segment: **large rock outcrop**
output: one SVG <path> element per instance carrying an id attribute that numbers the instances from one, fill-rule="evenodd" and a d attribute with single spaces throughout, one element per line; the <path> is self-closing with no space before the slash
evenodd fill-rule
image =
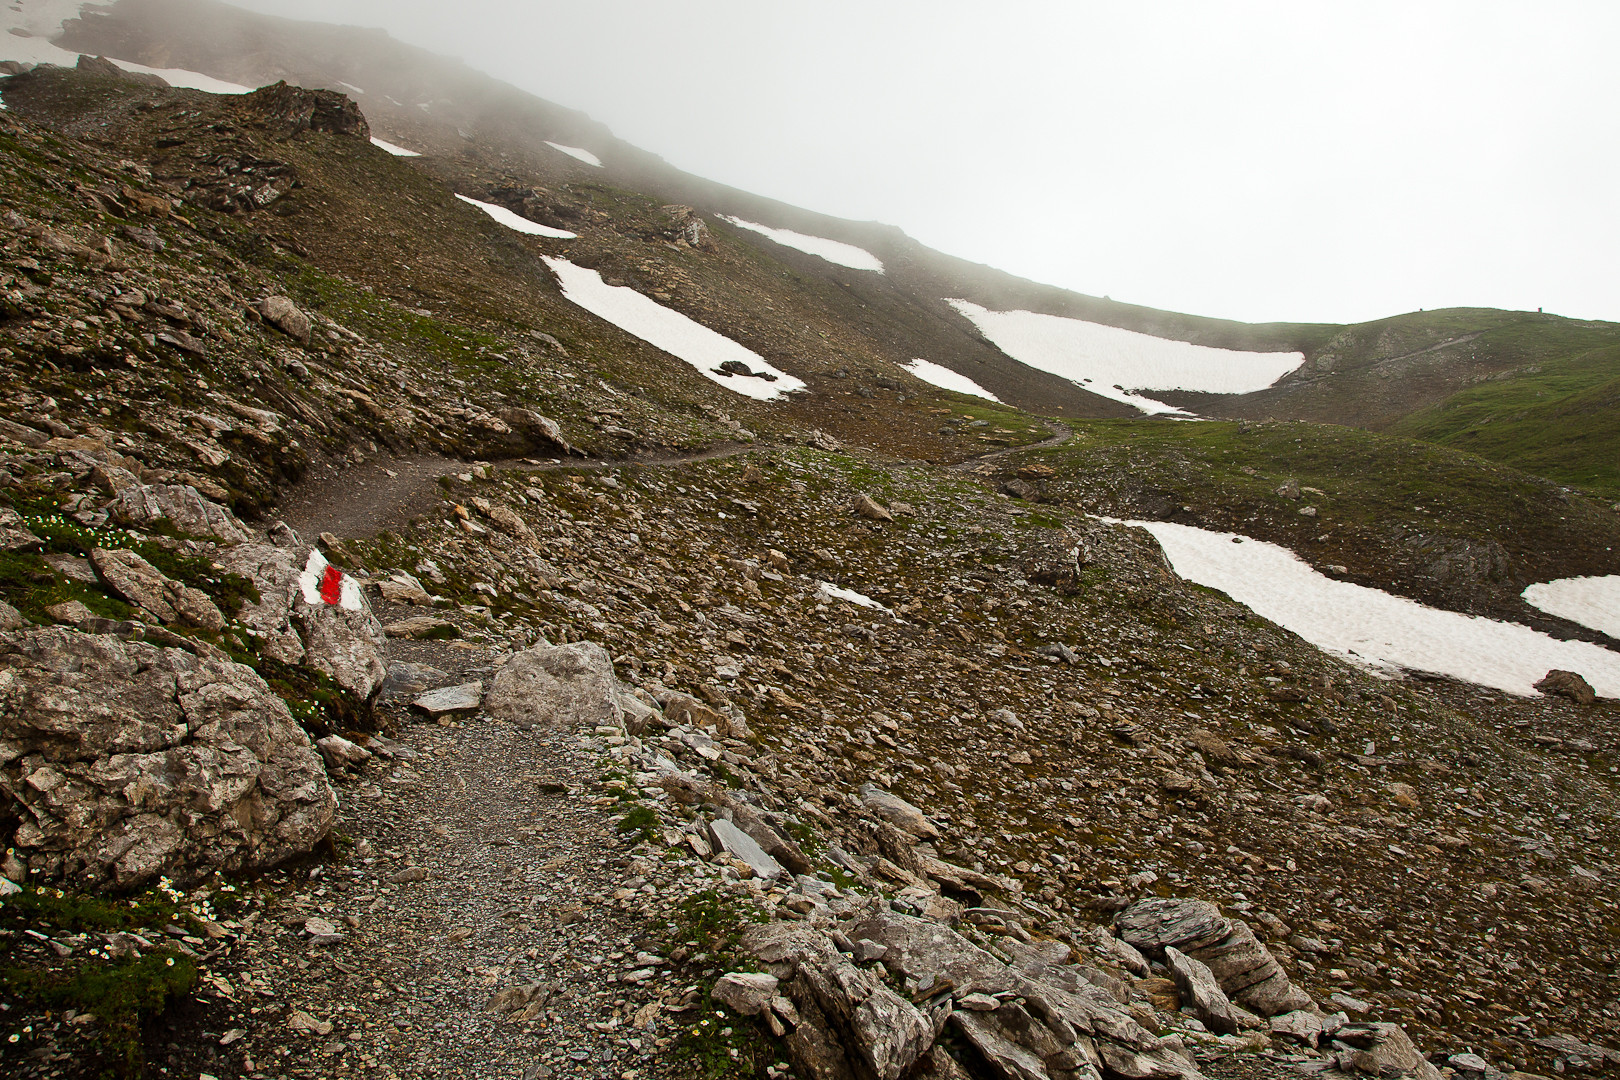
<path id="1" fill-rule="evenodd" d="M 778 922 L 751 928 L 741 942 L 779 980 L 783 1003 L 772 1004 L 774 1025 L 787 1029 L 785 1042 L 800 1074 L 819 1080 L 892 1080 L 912 1068 L 928 1053 L 947 1024 L 1000 1076 L 1020 1080 L 1098 1080 L 1104 1073 L 1136 1080 L 1174 1080 L 1199 1077 L 1197 1068 L 1174 1040 L 1162 1039 L 1141 1026 L 1110 994 L 1061 966 L 1009 966 L 941 923 L 879 908 L 858 916 L 837 930 L 843 940 L 856 943 L 857 954 L 839 951 L 833 936 L 800 924 Z M 856 956 L 880 956 L 889 977 L 901 979 L 912 1000 L 895 993 L 856 962 Z"/>
<path id="2" fill-rule="evenodd" d="M 139 885 L 163 873 L 182 881 L 211 871 L 266 867 L 308 850 L 328 831 L 337 803 L 320 757 L 285 705 L 253 670 L 228 660 L 111 636 L 50 628 L 0 634 L 0 800 L 20 822 L 7 842 L 46 880 L 68 879 L 83 887 Z"/>
<path id="3" fill-rule="evenodd" d="M 252 114 L 281 138 L 288 138 L 306 131 L 324 132 L 364 139 L 370 136 L 369 126 L 359 107 L 345 95 L 334 91 L 293 86 L 283 81 L 256 90 L 241 97 L 241 108 Z"/>
<path id="4" fill-rule="evenodd" d="M 744 934 L 743 946 L 771 966 L 793 1008 L 786 1018 L 793 1025 L 784 1042 L 801 1074 L 816 1080 L 899 1080 L 933 1043 L 937 1028 L 929 1017 L 835 948 L 828 937 L 808 928 L 773 922 L 750 930 Z"/>
<path id="5" fill-rule="evenodd" d="M 1137 902 L 1116 915 L 1115 926 L 1121 939 L 1152 958 L 1164 959 L 1167 948 L 1174 948 L 1204 964 L 1231 1000 L 1265 1017 L 1313 1007 L 1309 995 L 1292 984 L 1287 975 L 1245 922 L 1224 917 L 1215 905 L 1205 901 L 1155 898 Z"/>

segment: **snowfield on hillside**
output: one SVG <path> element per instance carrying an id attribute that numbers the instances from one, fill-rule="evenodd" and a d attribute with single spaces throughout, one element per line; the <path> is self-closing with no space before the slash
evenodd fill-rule
<path id="1" fill-rule="evenodd" d="M 1019 310 L 997 312 L 958 298 L 947 301 L 977 326 L 982 334 L 1006 354 L 1031 367 L 1065 378 L 1100 396 L 1132 405 L 1148 414 L 1186 414 L 1184 410 L 1131 391 L 1180 390 L 1239 394 L 1262 390 L 1304 363 L 1303 353 L 1265 353 L 1228 350 L 1170 340 L 1081 320 Z"/>
<path id="2" fill-rule="evenodd" d="M 529 220 L 504 207 L 479 201 L 457 193 L 457 199 L 482 210 L 496 222 L 514 231 L 527 235 L 561 239 L 575 239 L 577 234 L 543 225 Z"/>
<path id="3" fill-rule="evenodd" d="M 603 167 L 603 163 L 594 153 L 584 149 L 547 141 L 546 145 L 558 151 L 589 165 L 599 168 Z"/>
<path id="4" fill-rule="evenodd" d="M 1606 576 L 1569 578 L 1534 584 L 1523 590 L 1522 597 L 1531 605 L 1549 614 L 1562 617 L 1620 640 L 1620 574 Z"/>
<path id="5" fill-rule="evenodd" d="M 565 259 L 542 256 L 557 276 L 567 299 L 645 341 L 691 365 L 705 377 L 730 390 L 761 401 L 783 398 L 790 392 L 806 389 L 806 385 L 800 380 L 767 364 L 758 354 L 674 310 L 667 308 L 629 287 L 606 285 L 597 271 L 572 264 Z M 745 368 L 747 373 L 730 373 L 720 370 L 722 365 Z"/>
<path id="6" fill-rule="evenodd" d="M 42 37 L 18 37 L 9 33 L 0 33 L 0 59 L 35 64 L 49 64 L 71 68 L 76 66 L 80 54 L 59 47 Z M 221 95 L 238 95 L 252 92 L 253 88 L 219 79 L 187 69 L 155 68 L 112 57 L 107 58 L 124 71 L 157 75 L 176 88 L 194 89 Z"/>
<path id="7" fill-rule="evenodd" d="M 373 136 L 370 140 L 373 145 L 394 156 L 401 157 L 420 157 L 419 153 Z"/>
<path id="8" fill-rule="evenodd" d="M 912 374 L 923 381 L 940 388 L 976 396 L 998 403 L 1002 400 L 966 376 L 947 368 L 924 359 L 918 358 L 903 366 Z"/>
<path id="9" fill-rule="evenodd" d="M 841 242 L 784 229 L 774 228 L 727 215 L 717 215 L 722 219 L 738 227 L 763 235 L 777 243 L 818 257 L 832 263 L 854 269 L 884 274 L 884 266 L 878 258 L 861 248 Z"/>
<path id="10" fill-rule="evenodd" d="M 49 38 L 58 34 L 66 21 L 79 18 L 87 0 L 10 0 L 4 12 L 0 12 L 0 31 L 23 30 L 34 36 Z"/>
<path id="11" fill-rule="evenodd" d="M 1534 696 L 1533 685 L 1554 668 L 1581 673 L 1601 697 L 1620 697 L 1620 654 L 1586 642 L 1562 641 L 1524 626 L 1437 609 L 1378 590 L 1332 579 L 1320 574 L 1286 548 L 1243 537 L 1167 522 L 1131 521 L 1123 523 L 1146 529 L 1159 541 L 1178 576 L 1222 592 L 1322 649 L 1378 667 L 1436 672 L 1517 695 Z"/>
<path id="12" fill-rule="evenodd" d="M 13 0 L 0 15 L 0 59 L 33 64 L 49 64 L 71 68 L 76 66 L 80 54 L 56 46 L 49 39 L 59 34 L 65 21 L 78 18 L 86 0 Z M 157 75 L 174 87 L 200 90 L 217 94 L 245 94 L 254 89 L 186 69 L 154 68 L 113 57 L 107 58 L 126 71 Z"/>

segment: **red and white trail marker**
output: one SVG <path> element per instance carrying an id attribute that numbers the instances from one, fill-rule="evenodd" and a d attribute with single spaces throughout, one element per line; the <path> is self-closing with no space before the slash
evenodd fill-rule
<path id="1" fill-rule="evenodd" d="M 298 578 L 305 602 L 312 605 L 326 604 L 340 607 L 345 610 L 358 611 L 362 609 L 362 596 L 359 584 L 356 580 L 331 565 L 319 549 L 312 549 L 305 568 Z"/>

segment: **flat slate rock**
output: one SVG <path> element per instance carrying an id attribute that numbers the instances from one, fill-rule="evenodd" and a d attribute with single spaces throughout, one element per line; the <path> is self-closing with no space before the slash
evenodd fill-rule
<path id="1" fill-rule="evenodd" d="M 772 880 L 783 875 L 784 870 L 780 863 L 767 853 L 750 837 L 731 822 L 720 817 L 709 823 L 708 831 L 716 849 L 726 851 L 746 864 L 762 879 Z"/>
<path id="2" fill-rule="evenodd" d="M 388 672 L 380 695 L 384 697 L 403 697 L 417 695 L 448 683 L 451 678 L 449 674 L 437 668 L 424 664 L 396 661 L 388 665 Z"/>
<path id="3" fill-rule="evenodd" d="M 483 698 L 483 681 L 474 681 L 467 683 L 439 688 L 422 694 L 413 700 L 413 706 L 435 716 L 451 712 L 475 710 L 481 705 Z"/>

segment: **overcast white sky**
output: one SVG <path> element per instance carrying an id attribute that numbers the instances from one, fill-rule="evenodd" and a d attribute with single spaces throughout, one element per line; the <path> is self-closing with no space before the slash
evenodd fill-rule
<path id="1" fill-rule="evenodd" d="M 579 0 L 233 0 L 241 6 L 289 16 L 385 27 L 401 39 L 450 55 L 607 123 L 617 135 L 700 175 L 827 213 L 896 224 L 930 246 L 1045 282 L 1150 306 L 1249 320 L 1360 321 L 1424 307 L 1496 306 L 1620 320 L 1620 2 L 1612 0 L 1357 0 L 1353 3 L 1306 0 L 1000 0 L 834 0 L 789 4 L 760 0 Z"/>

